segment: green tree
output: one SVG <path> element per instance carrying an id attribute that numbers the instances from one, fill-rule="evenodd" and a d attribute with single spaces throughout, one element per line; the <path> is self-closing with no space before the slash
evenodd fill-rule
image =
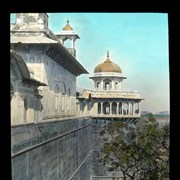
<path id="1" fill-rule="evenodd" d="M 167 125 L 161 128 L 159 126 L 156 120 L 152 114 L 148 114 L 148 120 L 142 119 L 134 125 L 117 121 L 113 121 L 107 124 L 104 128 L 100 133 L 102 139 L 103 145 L 101 149 L 102 154 L 101 161 L 108 169 L 110 171 L 122 172 L 124 179 L 150 179 L 155 180 L 168 178 L 169 174 L 169 126 Z"/>

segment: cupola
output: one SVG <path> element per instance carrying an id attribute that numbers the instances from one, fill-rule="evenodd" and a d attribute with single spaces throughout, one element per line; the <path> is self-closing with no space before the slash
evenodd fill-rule
<path id="1" fill-rule="evenodd" d="M 94 73 L 105 72 L 111 72 L 122 73 L 121 68 L 116 64 L 111 61 L 109 57 L 109 51 L 107 51 L 107 59 L 102 63 L 96 66 L 94 70 Z"/>

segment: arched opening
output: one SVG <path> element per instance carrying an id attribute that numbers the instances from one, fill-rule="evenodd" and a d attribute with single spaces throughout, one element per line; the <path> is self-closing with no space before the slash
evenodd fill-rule
<path id="1" fill-rule="evenodd" d="M 140 104 L 136 103 L 134 105 L 135 110 L 135 114 L 139 114 L 139 105 Z"/>
<path id="2" fill-rule="evenodd" d="M 116 82 L 115 85 L 115 90 L 118 90 L 118 82 Z"/>
<path id="3" fill-rule="evenodd" d="M 101 114 L 101 103 L 98 103 L 98 114 Z"/>
<path id="4" fill-rule="evenodd" d="M 123 110 L 123 114 L 126 115 L 129 113 L 128 110 L 128 103 L 126 101 L 124 104 Z"/>
<path id="5" fill-rule="evenodd" d="M 105 79 L 104 82 L 104 90 L 111 90 L 111 80 L 107 79 Z"/>
<path id="6" fill-rule="evenodd" d="M 64 46 L 67 48 L 72 48 L 72 41 L 69 39 L 68 39 L 64 41 Z"/>
<path id="7" fill-rule="evenodd" d="M 100 90 L 100 82 L 97 82 L 97 87 L 96 85 L 97 90 Z"/>
<path id="8" fill-rule="evenodd" d="M 119 114 L 122 114 L 122 103 L 120 101 L 119 106 Z"/>
<path id="9" fill-rule="evenodd" d="M 114 102 L 112 104 L 112 114 L 117 114 L 117 104 L 118 103 Z"/>
<path id="10" fill-rule="evenodd" d="M 129 114 L 131 114 L 132 116 L 133 112 L 133 103 L 129 103 Z"/>
<path id="11" fill-rule="evenodd" d="M 110 114 L 110 103 L 108 102 L 104 102 L 103 105 L 103 113 L 106 114 Z"/>
<path id="12" fill-rule="evenodd" d="M 110 86 L 109 82 L 105 82 L 105 90 L 110 90 Z"/>

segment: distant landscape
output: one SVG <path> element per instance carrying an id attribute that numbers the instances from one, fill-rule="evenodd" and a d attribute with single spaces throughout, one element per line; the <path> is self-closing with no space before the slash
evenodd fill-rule
<path id="1" fill-rule="evenodd" d="M 152 113 L 157 120 L 162 121 L 169 121 L 170 119 L 170 112 L 168 111 L 164 111 L 153 113 L 149 111 L 141 111 L 141 113 L 142 117 L 146 117 L 149 113 Z"/>
<path id="2" fill-rule="evenodd" d="M 170 112 L 168 111 L 162 111 L 154 113 L 153 113 L 150 111 L 141 111 L 141 114 L 147 114 L 151 113 L 155 115 L 158 114 L 170 114 Z"/>

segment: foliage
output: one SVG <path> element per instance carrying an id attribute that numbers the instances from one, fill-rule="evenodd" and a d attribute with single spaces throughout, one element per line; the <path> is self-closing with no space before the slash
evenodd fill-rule
<path id="1" fill-rule="evenodd" d="M 104 128 L 100 133 L 103 143 L 101 150 L 102 154 L 101 161 L 104 165 L 106 165 L 109 171 L 114 171 L 119 172 L 120 170 L 123 174 L 125 180 L 126 178 L 133 179 L 153 179 L 164 179 L 169 177 L 169 125 L 166 125 L 161 128 L 159 127 L 157 122 L 153 115 L 149 113 L 148 120 L 142 119 L 135 124 L 131 124 L 125 123 L 118 121 L 113 121 L 107 124 Z"/>

